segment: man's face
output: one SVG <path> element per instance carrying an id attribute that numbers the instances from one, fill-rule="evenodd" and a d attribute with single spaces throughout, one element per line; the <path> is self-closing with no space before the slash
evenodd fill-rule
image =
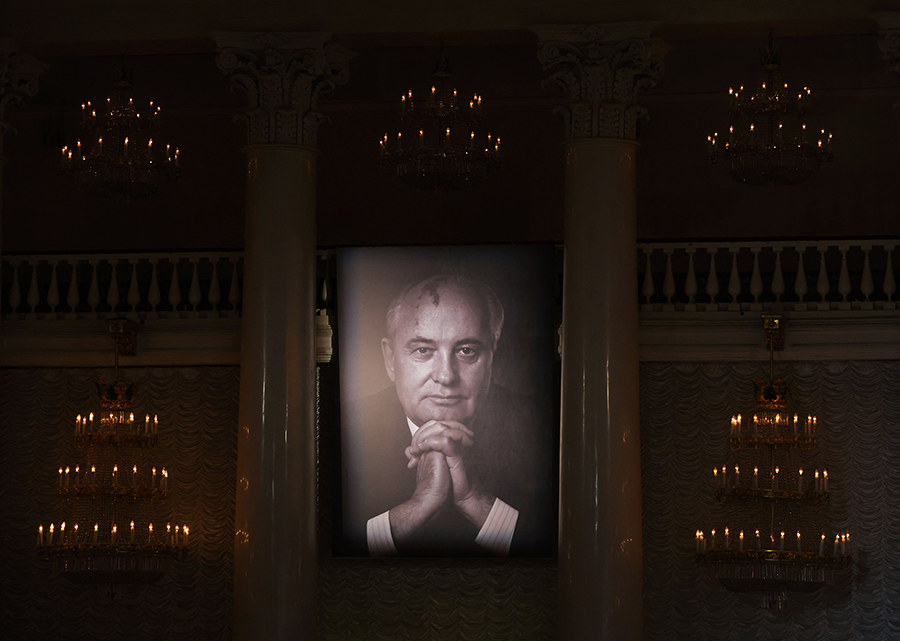
<path id="1" fill-rule="evenodd" d="M 399 399 L 408 417 L 419 427 L 431 420 L 453 420 L 469 425 L 490 385 L 493 349 L 487 310 L 472 294 L 455 286 L 445 284 L 411 291 L 407 296 L 393 340 L 383 338 L 382 345 L 387 374 L 395 384 Z"/>

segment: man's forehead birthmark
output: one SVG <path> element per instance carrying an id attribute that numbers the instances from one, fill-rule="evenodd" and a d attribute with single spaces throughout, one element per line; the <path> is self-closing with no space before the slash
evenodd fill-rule
<path id="1" fill-rule="evenodd" d="M 440 296 L 439 292 L 440 284 L 439 282 L 432 282 L 427 285 L 424 289 L 431 297 L 433 306 L 437 307 L 440 303 Z"/>

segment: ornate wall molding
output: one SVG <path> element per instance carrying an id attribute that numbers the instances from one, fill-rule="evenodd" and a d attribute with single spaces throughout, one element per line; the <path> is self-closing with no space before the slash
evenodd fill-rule
<path id="1" fill-rule="evenodd" d="M 875 15 L 879 25 L 878 45 L 884 59 L 887 63 L 887 73 L 900 78 L 900 12 L 884 12 Z M 895 112 L 900 113 L 900 100 L 892 105 Z"/>
<path id="2" fill-rule="evenodd" d="M 664 73 L 663 58 L 669 48 L 662 40 L 649 36 L 656 23 L 646 22 L 621 23 L 534 28 L 539 38 L 539 61 L 551 75 L 544 80 L 543 86 L 558 85 L 563 89 L 568 105 L 554 110 L 566 126 L 566 139 L 593 138 L 635 139 L 637 122 L 647 117 L 646 109 L 637 103 L 638 91 L 652 89 Z"/>
<path id="3" fill-rule="evenodd" d="M 318 100 L 322 95 L 347 82 L 349 76 L 348 63 L 354 54 L 341 46 L 329 42 L 330 34 L 321 33 L 287 34 L 263 33 L 259 34 L 221 33 L 216 36 L 219 51 L 217 62 L 219 67 L 231 80 L 233 89 L 239 88 L 247 93 L 249 110 L 237 117 L 247 120 L 249 145 L 270 143 L 293 144 L 315 147 L 318 126 L 327 119 L 318 109 Z"/>
<path id="4" fill-rule="evenodd" d="M 5 111 L 7 106 L 14 103 L 21 102 L 26 98 L 34 96 L 37 92 L 39 87 L 38 79 L 40 74 L 47 66 L 31 56 L 19 50 L 14 41 L 7 38 L 0 38 L 0 158 L 3 158 L 3 142 L 6 132 L 11 128 L 5 120 Z"/>

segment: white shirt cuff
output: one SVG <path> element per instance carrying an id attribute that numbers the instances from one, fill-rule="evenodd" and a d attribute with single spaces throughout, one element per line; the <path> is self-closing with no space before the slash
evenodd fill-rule
<path id="1" fill-rule="evenodd" d="M 516 525 L 519 512 L 498 498 L 496 498 L 491 510 L 475 540 L 479 546 L 497 556 L 508 556 Z"/>
<path id="2" fill-rule="evenodd" d="M 368 549 L 370 556 L 393 556 L 397 555 L 397 551 L 393 541 L 390 527 L 389 510 L 379 515 L 368 520 L 366 528 Z"/>

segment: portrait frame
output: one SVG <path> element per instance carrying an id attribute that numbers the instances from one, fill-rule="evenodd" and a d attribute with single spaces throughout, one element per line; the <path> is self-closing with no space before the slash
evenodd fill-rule
<path id="1" fill-rule="evenodd" d="M 379 491 L 386 493 L 407 463 L 402 445 L 388 449 L 382 433 L 410 442 L 411 434 L 402 429 L 416 429 L 408 415 L 398 414 L 396 408 L 403 409 L 397 384 L 388 376 L 383 341 L 387 339 L 386 312 L 402 291 L 431 276 L 441 283 L 478 283 L 494 293 L 502 306 L 503 324 L 493 352 L 489 383 L 474 420 L 479 425 L 472 450 L 479 452 L 478 478 L 489 484 L 498 501 L 516 512 L 514 533 L 505 553 L 483 548 L 468 531 L 457 548 L 450 538 L 407 550 L 398 545 L 395 553 L 406 556 L 467 557 L 508 555 L 529 558 L 554 557 L 558 517 L 559 365 L 557 349 L 558 305 L 556 274 L 556 247 L 550 244 L 493 245 L 337 248 L 338 369 L 333 520 L 333 555 L 340 557 L 373 557 L 371 506 L 388 504 L 372 498 Z M 380 417 L 390 415 L 390 427 L 379 425 Z M 474 528 L 480 538 L 485 532 Z"/>

